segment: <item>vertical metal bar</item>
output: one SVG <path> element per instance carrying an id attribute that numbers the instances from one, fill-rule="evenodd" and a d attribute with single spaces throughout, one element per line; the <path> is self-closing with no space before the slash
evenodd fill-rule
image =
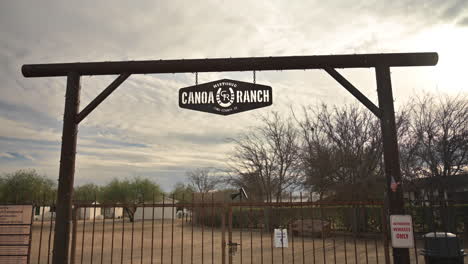
<path id="1" fill-rule="evenodd" d="M 164 229 L 165 205 L 165 195 L 163 192 L 162 199 L 162 211 L 161 234 L 161 263 L 164 263 L 163 259 L 164 251 Z"/>
<path id="2" fill-rule="evenodd" d="M 111 255 L 110 259 L 110 263 L 112 264 L 113 262 L 114 243 L 115 225 L 115 215 L 116 207 L 113 207 L 112 223 L 112 227 L 111 244 L 111 250 L 110 255 Z"/>
<path id="3" fill-rule="evenodd" d="M 302 249 L 302 263 L 305 263 L 305 253 L 304 236 L 304 228 L 303 221 L 304 223 L 303 208 L 302 192 L 300 192 L 300 203 L 301 221 L 301 231 Z"/>
<path id="4" fill-rule="evenodd" d="M 354 236 L 353 240 L 354 244 L 354 248 L 355 262 L 356 264 L 358 261 L 357 246 L 356 239 Z"/>
<path id="5" fill-rule="evenodd" d="M 55 213 L 53 212 L 51 212 L 51 216 L 50 223 L 49 231 L 48 246 L 47 253 L 48 251 L 47 262 L 49 264 L 50 262 L 50 255 L 51 251 L 50 251 L 52 236 L 53 223 L 55 223 L 55 221 L 53 222 L 54 217 Z M 53 206 L 55 206 L 54 204 Z"/>
<path id="6" fill-rule="evenodd" d="M 418 253 L 416 236 L 414 230 L 414 226 L 415 222 L 413 222 L 413 236 L 414 250 L 415 260 L 416 264 L 420 263 L 419 262 L 418 257 Z M 415 215 L 414 212 L 414 205 L 411 201 L 409 204 L 410 205 L 411 215 Z M 424 226 L 424 222 L 423 220 L 423 224 Z"/>
<path id="7" fill-rule="evenodd" d="M 274 229 L 273 227 L 273 232 L 270 232 L 270 239 L 271 255 L 271 264 L 274 264 Z M 269 216 L 271 216 L 271 211 L 273 211 L 272 208 L 272 202 L 270 202 L 269 209 L 270 207 L 270 212 Z M 271 226 L 271 223 L 269 219 L 270 224 Z"/>
<path id="8" fill-rule="evenodd" d="M 326 258 L 325 235 L 324 227 L 323 214 L 323 209 L 321 203 L 319 209 L 320 207 L 321 221 L 322 240 L 323 254 L 323 263 L 326 264 Z"/>
<path id="9" fill-rule="evenodd" d="M 387 196 L 389 204 L 390 215 L 395 214 L 404 214 L 404 204 L 402 188 L 399 185 L 394 193 L 390 187 L 392 180 L 401 184 L 401 174 L 399 160 L 399 155 L 394 111 L 390 69 L 388 66 L 378 66 L 375 68 L 376 74 L 376 78 L 379 106 L 382 112 L 381 122 L 381 126 L 383 142 L 384 161 L 387 186 Z M 409 249 L 399 248 L 393 248 L 393 259 L 394 263 L 405 264 L 410 264 Z"/>
<path id="10" fill-rule="evenodd" d="M 86 213 L 87 209 L 86 207 L 82 207 L 78 210 L 84 209 L 83 218 L 83 225 L 82 236 L 81 253 L 81 259 L 80 263 L 83 264 L 84 254 L 84 247 L 85 235 L 86 219 Z"/>
<path id="11" fill-rule="evenodd" d="M 92 234 L 91 253 L 91 258 L 90 263 L 92 264 L 93 262 L 94 245 L 95 229 L 96 212 L 96 197 L 95 195 L 95 200 L 93 210 L 94 211 L 93 216 Z"/>
<path id="12" fill-rule="evenodd" d="M 312 237 L 311 235 L 312 241 L 312 247 L 313 263 L 315 264 L 316 263 L 316 259 L 315 252 L 316 254 L 315 240 L 314 235 L 315 231 L 314 222 L 314 205 L 311 205 L 311 221 Z M 312 193 L 310 193 L 309 196 L 309 198 L 311 202 L 313 201 L 312 197 Z"/>
<path id="13" fill-rule="evenodd" d="M 226 226 L 226 204 L 223 204 L 223 206 L 221 216 L 222 234 L 221 252 L 222 258 L 221 263 L 224 264 L 225 264 L 226 260 L 226 240 L 225 236 Z"/>
<path id="14" fill-rule="evenodd" d="M 253 263 L 253 229 L 252 231 L 253 225 L 253 213 L 252 204 L 250 204 L 249 209 L 249 225 L 250 233 L 250 263 Z"/>
<path id="15" fill-rule="evenodd" d="M 76 249 L 77 231 L 77 219 L 76 212 L 77 214 L 77 209 L 75 206 L 72 211 L 72 234 L 70 259 L 70 263 L 73 264 L 75 263 Z"/>
<path id="16" fill-rule="evenodd" d="M 445 201 L 444 197 L 439 197 L 439 205 L 441 213 L 440 212 L 441 224 L 442 222 L 443 224 L 444 220 L 442 219 L 445 215 L 444 235 L 445 235 L 445 247 L 447 251 L 445 252 L 449 252 L 449 247 L 448 238 L 447 234 L 449 230 L 448 229 L 449 214 L 448 210 L 447 201 Z M 441 211 L 444 210 L 444 213 Z M 445 192 L 445 191 L 446 190 L 442 191 Z"/>
<path id="17" fill-rule="evenodd" d="M 333 239 L 333 249 L 334 263 L 335 264 L 337 263 L 336 252 L 336 242 L 334 237 Z"/>
<path id="18" fill-rule="evenodd" d="M 390 258 L 388 238 L 388 229 L 387 216 L 386 216 L 384 207 L 382 207 L 381 213 L 382 221 L 383 239 L 384 251 L 385 259 L 385 263 L 388 264 L 390 263 Z M 399 264 L 399 262 L 395 262 L 393 263 L 397 263 Z"/>
<path id="19" fill-rule="evenodd" d="M 181 230 L 181 264 L 185 263 L 184 262 L 183 254 L 184 252 L 184 225 L 185 217 L 184 206 L 182 209 L 182 213 Z M 182 202 L 185 203 L 185 194 L 182 194 Z"/>
<path id="20" fill-rule="evenodd" d="M 414 234 L 413 236 L 414 242 L 413 240 L 414 246 L 414 250 L 415 260 L 416 264 L 420 263 L 419 262 L 418 257 L 417 242 Z M 414 233 L 414 229 L 413 227 L 413 231 Z"/>
<path id="21" fill-rule="evenodd" d="M 343 235 L 344 241 L 343 240 L 344 244 L 344 252 L 345 264 L 347 264 L 347 254 L 346 239 L 346 235 Z"/>
<path id="22" fill-rule="evenodd" d="M 291 250 L 292 258 L 292 264 L 295 264 L 295 253 L 294 238 L 294 234 L 292 225 L 291 223 L 289 229 L 291 232 L 291 236 L 292 252 Z M 294 223 L 294 220 L 296 217 L 294 208 L 292 204 L 293 200 L 292 199 L 292 193 L 290 193 L 290 197 L 289 202 L 290 200 L 291 213 L 293 214 L 293 218 L 291 222 L 292 223 Z"/>
<path id="23" fill-rule="evenodd" d="M 42 238 L 43 232 L 44 220 L 45 206 L 46 202 L 45 193 L 44 196 L 42 206 L 41 224 L 40 229 L 39 245 L 38 258 L 37 263 L 40 264 L 41 262 L 41 258 L 40 260 L 41 255 L 42 243 Z M 48 207 L 50 208 L 50 206 Z M 48 210 L 50 211 L 50 209 Z"/>
<path id="24" fill-rule="evenodd" d="M 232 230 L 233 222 L 232 224 L 233 213 L 232 206 L 229 206 L 228 224 L 228 238 L 229 252 L 228 257 L 229 261 L 228 262 L 229 264 L 233 264 L 233 255 L 231 249 L 232 251 Z"/>
<path id="25" fill-rule="evenodd" d="M 367 239 L 364 239 L 365 247 L 365 252 L 366 264 L 368 264 L 368 246 Z"/>
<path id="26" fill-rule="evenodd" d="M 29 228 L 29 236 L 28 243 L 27 256 L 27 260 L 26 260 L 28 264 L 30 263 L 31 259 L 31 252 L 32 238 L 33 226 L 35 207 L 34 204 L 31 208 L 31 214 Z M 37 204 L 39 202 L 37 201 L 33 203 Z M 37 200 L 39 200 L 38 198 Z"/>
<path id="27" fill-rule="evenodd" d="M 204 216 L 205 211 L 204 198 L 204 193 L 202 193 L 201 198 L 202 207 L 200 208 L 201 224 L 201 262 L 204 263 Z"/>
<path id="28" fill-rule="evenodd" d="M 152 220 L 151 243 L 151 264 L 153 264 L 154 248 L 154 220 L 155 202 L 155 195 L 153 190 L 152 203 Z"/>
<path id="29" fill-rule="evenodd" d="M 171 264 L 173 263 L 173 256 L 174 238 L 174 218 L 175 198 L 174 194 L 173 192 L 172 199 L 172 210 L 171 215 L 172 213 L 171 228 Z"/>
<path id="30" fill-rule="evenodd" d="M 281 205 L 282 199 L 282 195 L 280 195 L 279 200 L 279 204 L 280 206 L 278 207 L 279 215 L 278 220 L 279 218 L 279 226 L 281 234 L 281 256 L 282 264 L 284 264 L 284 253 L 283 230 L 281 215 L 281 212 L 283 208 Z"/>
<path id="31" fill-rule="evenodd" d="M 193 263 L 193 248 L 194 230 L 194 219 L 193 219 L 195 207 L 194 208 L 195 202 L 194 197 L 194 193 L 192 193 L 192 203 L 191 220 L 191 258 L 190 263 L 194 264 Z"/>
<path id="32" fill-rule="evenodd" d="M 240 197 L 240 200 L 241 204 L 239 208 L 239 219 L 240 231 L 239 229 L 240 237 L 239 247 L 240 249 L 240 264 L 244 263 L 243 262 L 243 236 L 242 238 L 243 230 L 243 215 L 242 210 L 243 208 L 242 204 L 242 200 L 243 194 L 241 193 L 239 197 Z"/>
<path id="33" fill-rule="evenodd" d="M 261 264 L 265 263 L 264 262 L 263 251 L 263 231 L 265 227 L 266 227 L 265 222 L 268 221 L 265 217 L 265 206 L 264 201 L 263 199 L 262 210 L 262 215 L 264 220 L 263 224 L 264 225 L 260 227 L 260 246 L 261 260 Z"/>
<path id="34" fill-rule="evenodd" d="M 124 207 L 123 206 L 123 210 L 122 225 L 122 229 L 121 250 L 121 254 L 120 258 L 121 260 L 121 264 L 123 264 L 124 247 L 124 242 L 125 226 L 125 211 L 126 211 Z M 128 214 L 128 209 L 127 212 Z"/>
<path id="35" fill-rule="evenodd" d="M 379 262 L 378 248 L 378 244 L 377 239 L 374 239 L 375 245 L 376 262 L 378 264 Z"/>
<path id="36" fill-rule="evenodd" d="M 135 214 L 137 209 L 136 205 L 133 205 L 135 209 L 135 210 L 133 214 L 133 218 L 131 222 L 131 243 L 130 250 L 131 248 L 130 255 L 130 263 L 132 264 L 133 262 L 133 257 L 134 241 L 134 230 L 135 218 Z"/>
<path id="37" fill-rule="evenodd" d="M 142 223 L 141 228 L 142 226 L 141 235 L 141 243 L 140 260 L 140 264 L 143 264 L 144 245 L 144 232 L 145 214 L 145 208 L 143 203 L 142 212 Z"/>
<path id="38" fill-rule="evenodd" d="M 77 72 L 72 72 L 67 75 L 67 82 L 62 138 L 61 154 L 59 176 L 56 210 L 56 218 L 52 264 L 61 264 L 68 263 L 69 254 L 70 230 L 73 189 L 75 166 L 76 152 L 76 148 L 78 129 L 77 117 L 79 109 L 80 85 L 80 76 Z"/>
<path id="39" fill-rule="evenodd" d="M 102 232 L 101 251 L 101 264 L 103 263 L 104 250 L 104 246 L 105 230 L 105 212 L 103 214 L 103 208 L 104 210 L 105 211 L 105 207 L 101 207 L 101 213 L 103 216 Z"/>
<path id="40" fill-rule="evenodd" d="M 357 245 L 356 238 L 356 234 L 358 231 L 359 230 L 354 230 L 353 235 L 354 251 L 355 259 L 355 263 L 357 264 L 358 262 Z M 359 214 L 360 216 L 359 206 L 355 207 L 353 205 L 354 215 L 357 219 L 355 219 L 356 223 L 359 223 Z M 358 228 L 358 225 L 360 224 L 355 224 L 356 228 Z"/>
<path id="41" fill-rule="evenodd" d="M 214 193 L 212 193 L 211 196 L 211 238 L 212 246 L 211 244 L 212 258 L 212 264 L 214 264 Z"/>

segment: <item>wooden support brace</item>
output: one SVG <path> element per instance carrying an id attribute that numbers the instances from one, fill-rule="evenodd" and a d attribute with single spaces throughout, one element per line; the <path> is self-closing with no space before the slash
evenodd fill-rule
<path id="1" fill-rule="evenodd" d="M 125 74 L 122 74 L 117 78 L 106 88 L 90 103 L 78 114 L 76 120 L 77 124 L 78 124 L 85 118 L 101 103 L 117 88 L 131 75 L 127 73 L 123 73 Z"/>
<path id="2" fill-rule="evenodd" d="M 331 76 L 339 83 L 348 91 L 359 101 L 370 110 L 373 114 L 379 118 L 381 118 L 382 114 L 380 109 L 373 103 L 363 94 L 354 86 L 343 76 L 333 68 L 325 68 L 324 70 Z"/>

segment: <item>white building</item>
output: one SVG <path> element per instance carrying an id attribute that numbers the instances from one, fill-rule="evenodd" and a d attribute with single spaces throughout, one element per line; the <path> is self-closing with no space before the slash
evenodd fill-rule
<path id="1" fill-rule="evenodd" d="M 93 205 L 96 204 L 96 207 L 82 207 L 78 209 L 78 213 L 77 215 L 79 220 L 83 220 L 84 219 L 88 220 L 97 219 L 102 219 L 103 217 L 101 213 L 101 207 L 99 207 L 99 203 L 95 202 L 94 201 Z"/>
<path id="2" fill-rule="evenodd" d="M 34 220 L 36 221 L 49 220 L 54 217 L 55 217 L 55 211 L 49 206 L 36 206 L 34 210 Z"/>
<path id="3" fill-rule="evenodd" d="M 124 212 L 124 208 L 122 207 L 107 207 L 103 209 L 104 213 L 104 215 L 103 213 L 105 219 L 111 219 L 115 217 L 117 219 L 119 219 L 123 217 Z"/>
<path id="4" fill-rule="evenodd" d="M 153 219 L 153 209 L 154 211 L 154 219 L 173 219 L 171 218 L 177 219 L 177 214 L 176 216 L 177 210 L 176 205 L 177 201 L 174 201 L 170 198 L 165 198 L 164 202 L 166 205 L 165 207 L 160 206 L 156 205 L 153 207 L 154 206 L 141 207 L 137 207 L 137 208 L 134 214 L 134 220 L 143 220 L 141 219 L 149 220 Z M 157 203 L 161 205 L 162 205 L 162 202 Z M 171 205 L 174 204 L 174 206 L 167 206 L 167 205 Z"/>

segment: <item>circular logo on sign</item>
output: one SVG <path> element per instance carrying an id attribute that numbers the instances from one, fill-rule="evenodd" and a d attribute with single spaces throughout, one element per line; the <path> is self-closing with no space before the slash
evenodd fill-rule
<path id="1" fill-rule="evenodd" d="M 226 107 L 224 108 L 231 106 L 235 99 L 234 96 L 234 90 L 230 87 L 220 87 L 217 91 L 216 96 L 216 100 L 218 104 L 222 107 Z"/>

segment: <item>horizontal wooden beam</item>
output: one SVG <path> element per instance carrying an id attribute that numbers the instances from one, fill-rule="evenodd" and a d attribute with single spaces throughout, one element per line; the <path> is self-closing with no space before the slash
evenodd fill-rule
<path id="1" fill-rule="evenodd" d="M 65 76 L 70 72 L 75 72 L 81 75 L 117 75 L 125 73 L 132 74 L 182 73 L 199 72 L 251 71 L 290 70 L 320 69 L 329 68 L 367 68 L 381 66 L 394 67 L 417 66 L 432 66 L 437 64 L 438 58 L 438 54 L 433 52 L 425 53 L 403 53 L 369 54 L 329 55 L 305 56 L 270 57 L 229 58 L 166 60 L 128 61 L 102 62 L 68 63 L 40 64 L 28 64 L 22 66 L 22 72 L 25 77 L 42 77 Z"/>

